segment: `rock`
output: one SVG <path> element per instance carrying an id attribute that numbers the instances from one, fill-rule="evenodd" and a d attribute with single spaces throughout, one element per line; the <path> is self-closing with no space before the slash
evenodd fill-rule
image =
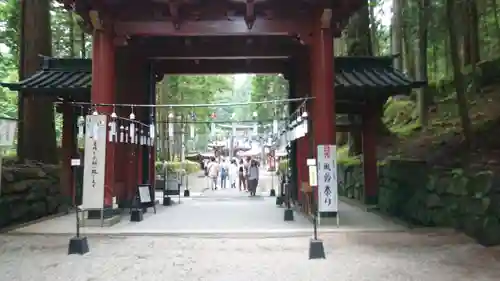
<path id="1" fill-rule="evenodd" d="M 15 176 L 13 170 L 9 168 L 3 168 L 2 171 L 2 179 L 3 179 L 5 183 L 13 182 L 15 180 Z"/>
<path id="2" fill-rule="evenodd" d="M 464 221 L 463 225 L 465 234 L 469 235 L 467 236 L 475 237 L 478 232 L 478 230 L 482 228 L 482 226 L 483 222 L 481 217 L 479 216 L 472 215 L 468 215 L 464 217 Z"/>
<path id="3" fill-rule="evenodd" d="M 63 200 L 58 196 L 49 196 L 46 198 L 47 210 L 48 214 L 54 214 L 58 212 L 58 209 L 60 205 L 61 205 Z"/>
<path id="4" fill-rule="evenodd" d="M 447 187 L 446 190 L 447 193 L 459 196 L 465 196 L 468 194 L 467 189 L 467 185 L 469 181 L 469 180 L 466 176 L 460 175 L 453 175 L 450 182 Z"/>
<path id="5" fill-rule="evenodd" d="M 484 246 L 491 246 L 500 245 L 500 222 L 498 217 L 494 217 L 488 216 L 483 221 L 483 227 L 479 229 L 476 233 L 476 238 L 479 243 Z"/>
<path id="6" fill-rule="evenodd" d="M 433 208 L 440 207 L 443 205 L 440 198 L 437 194 L 430 194 L 427 198 L 425 204 L 427 208 Z"/>
<path id="7" fill-rule="evenodd" d="M 471 177 L 469 181 L 468 180 L 467 188 L 468 192 L 477 198 L 481 198 L 485 196 L 489 193 L 492 188 L 493 182 L 493 173 L 489 171 L 484 171 L 486 172 L 480 172 Z"/>
<path id="8" fill-rule="evenodd" d="M 40 218 L 45 216 L 48 215 L 47 208 L 47 204 L 44 202 L 42 200 L 31 205 L 28 213 L 29 217 L 27 218 L 31 220 Z"/>
<path id="9" fill-rule="evenodd" d="M 21 193 L 29 191 L 30 190 L 32 185 L 36 180 L 22 180 L 24 181 L 20 181 L 12 183 L 6 185 L 2 188 L 2 192 L 5 194 L 10 194 Z"/>
<path id="10" fill-rule="evenodd" d="M 490 199 L 488 198 L 468 198 L 467 202 L 466 213 L 466 214 L 471 215 L 484 215 L 488 209 L 490 205 Z"/>
<path id="11" fill-rule="evenodd" d="M 19 168 L 16 172 L 16 178 L 27 179 L 38 179 L 45 178 L 47 177 L 47 173 L 40 167 L 26 167 L 22 168 Z"/>
<path id="12" fill-rule="evenodd" d="M 56 213 L 60 207 L 60 192 L 59 167 L 51 165 L 48 166 L 37 163 L 31 163 L 26 165 L 13 164 L 5 165 L 3 172 L 2 183 L 2 196 L 0 196 L 0 227 L 4 227 L 13 224 L 27 222 L 34 219 L 37 219 L 50 214 Z"/>

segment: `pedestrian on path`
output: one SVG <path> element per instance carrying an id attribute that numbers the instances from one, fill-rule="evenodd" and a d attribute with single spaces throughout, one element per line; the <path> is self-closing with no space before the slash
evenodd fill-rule
<path id="1" fill-rule="evenodd" d="M 208 172 L 208 176 L 210 180 L 212 190 L 216 190 L 217 188 L 217 181 L 219 174 L 219 169 L 220 169 L 219 165 L 216 161 L 215 157 L 211 157 L 211 162 L 209 163 L 207 168 Z"/>
<path id="2" fill-rule="evenodd" d="M 229 168 L 229 175 L 230 187 L 232 188 L 236 188 L 236 182 L 238 178 L 238 166 L 236 160 L 232 159 Z"/>
<path id="3" fill-rule="evenodd" d="M 242 158 L 240 160 L 238 168 L 239 187 L 239 190 L 242 191 L 242 190 L 247 190 L 246 179 L 245 166 Z M 242 188 L 243 185 L 243 189 Z"/>
<path id="4" fill-rule="evenodd" d="M 229 165 L 226 159 L 222 159 L 221 167 L 220 171 L 221 185 L 221 189 L 225 189 L 227 186 L 227 181 L 229 174 Z"/>
<path id="5" fill-rule="evenodd" d="M 259 178 L 259 169 L 258 165 L 256 161 L 251 161 L 251 163 L 249 169 L 249 174 L 248 178 L 249 186 L 250 196 L 256 196 L 256 192 L 258 184 Z"/>

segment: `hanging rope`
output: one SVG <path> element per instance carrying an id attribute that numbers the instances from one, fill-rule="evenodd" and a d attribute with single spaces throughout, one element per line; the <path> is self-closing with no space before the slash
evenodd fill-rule
<path id="1" fill-rule="evenodd" d="M 227 103 L 218 103 L 196 104 L 120 104 L 102 103 L 80 102 L 67 102 L 59 101 L 54 104 L 69 104 L 79 106 L 83 106 L 85 105 L 95 107 L 109 106 L 116 107 L 139 107 L 158 108 L 162 108 L 166 107 L 171 108 L 181 108 L 188 107 L 192 108 L 203 107 L 230 107 L 250 105 L 258 104 L 279 103 L 295 102 L 302 101 L 304 102 L 308 100 L 313 99 L 313 97 L 307 97 L 305 98 L 282 99 L 276 100 L 257 101 L 251 102 Z"/>

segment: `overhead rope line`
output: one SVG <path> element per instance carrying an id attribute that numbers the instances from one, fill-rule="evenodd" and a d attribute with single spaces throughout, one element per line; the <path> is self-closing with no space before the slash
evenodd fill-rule
<path id="1" fill-rule="evenodd" d="M 104 106 L 121 107 L 136 107 L 159 108 L 165 108 L 163 107 L 172 108 L 180 108 L 187 107 L 185 108 L 208 107 L 230 107 L 250 105 L 258 104 L 279 103 L 307 101 L 315 98 L 311 97 L 304 97 L 302 98 L 279 99 L 277 100 L 255 101 L 246 102 L 230 103 L 224 103 L 186 104 L 124 104 L 102 103 L 80 102 L 69 102 L 59 101 L 54 103 L 59 104 L 68 104 L 80 106 L 86 106 L 100 107 Z"/>

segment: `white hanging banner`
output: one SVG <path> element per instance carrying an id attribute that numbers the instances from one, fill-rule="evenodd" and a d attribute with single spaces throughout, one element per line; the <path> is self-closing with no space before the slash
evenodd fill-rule
<path id="1" fill-rule="evenodd" d="M 131 143 L 134 143 L 136 131 L 136 128 L 134 122 L 131 122 L 129 125 L 129 130 Z"/>
<path id="2" fill-rule="evenodd" d="M 149 134 L 150 138 L 154 139 L 156 135 L 155 126 L 156 125 L 152 124 L 149 127 Z"/>
<path id="3" fill-rule="evenodd" d="M 172 123 L 169 123 L 168 126 L 168 135 L 169 137 L 173 137 L 174 135 L 174 127 Z"/>
<path id="4" fill-rule="evenodd" d="M 78 139 L 83 139 L 84 137 L 85 118 L 86 117 L 80 116 L 78 119 Z"/>
<path id="5" fill-rule="evenodd" d="M 112 121 L 108 123 L 109 130 L 108 133 L 108 141 L 111 142 L 117 142 L 117 131 L 116 127 L 117 127 L 116 121 L 112 120 Z"/>
<path id="6" fill-rule="evenodd" d="M 195 128 L 193 124 L 188 125 L 190 126 L 190 138 L 193 139 L 194 139 L 195 135 Z"/>
<path id="7" fill-rule="evenodd" d="M 215 123 L 212 122 L 211 124 L 210 135 L 212 139 L 215 137 L 215 133 L 216 129 Z"/>
<path id="8" fill-rule="evenodd" d="M 318 145 L 317 148 L 318 186 L 318 210 L 320 213 L 325 212 L 338 212 L 338 187 L 337 178 L 336 145 Z"/>
<path id="9" fill-rule="evenodd" d="M 124 136 L 124 127 L 122 126 L 120 126 L 120 129 L 119 142 L 122 143 L 125 141 Z"/>
<path id="10" fill-rule="evenodd" d="M 273 134 L 278 134 L 278 120 L 273 120 Z"/>
<path id="11" fill-rule="evenodd" d="M 106 144 L 106 121 L 107 117 L 104 115 L 87 115 L 86 120 L 87 128 L 93 128 L 86 130 L 85 138 L 84 170 L 83 183 L 83 188 L 82 209 L 103 209 L 104 200 L 105 167 Z"/>

